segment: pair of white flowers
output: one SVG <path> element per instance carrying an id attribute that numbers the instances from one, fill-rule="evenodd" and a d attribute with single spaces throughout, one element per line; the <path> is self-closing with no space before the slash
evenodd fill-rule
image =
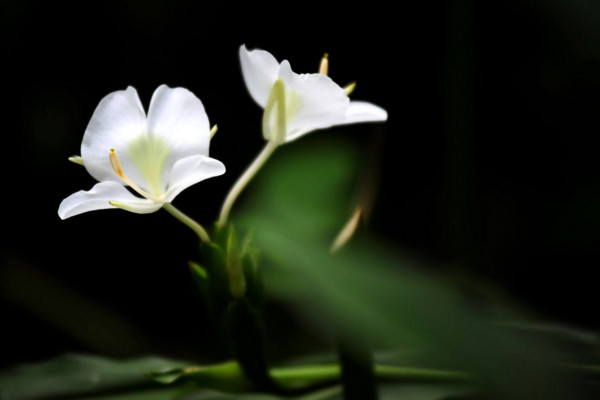
<path id="1" fill-rule="evenodd" d="M 114 92 L 103 98 L 96 109 L 84 134 L 81 149 L 81 161 L 89 173 L 99 182 L 90 191 L 79 191 L 64 199 L 59 207 L 58 213 L 62 220 L 92 210 L 118 208 L 137 213 L 151 213 L 163 207 L 173 213 L 179 212 L 169 205 L 182 190 L 201 181 L 225 173 L 225 167 L 222 162 L 209 157 L 210 131 L 209 121 L 201 101 L 185 88 L 169 88 L 163 84 L 153 93 L 147 116 L 134 87 Z M 387 113 L 382 108 L 366 102 L 350 101 L 345 91 L 323 73 L 295 74 L 287 60 L 280 63 L 269 53 L 263 50 L 249 51 L 242 45 L 239 52 L 243 75 L 248 91 L 256 102 L 265 109 L 263 120 L 263 134 L 272 149 L 312 131 L 342 124 L 387 120 Z M 222 219 L 227 217 L 228 211 L 222 213 Z M 128 190 L 128 185 L 139 197 Z"/>

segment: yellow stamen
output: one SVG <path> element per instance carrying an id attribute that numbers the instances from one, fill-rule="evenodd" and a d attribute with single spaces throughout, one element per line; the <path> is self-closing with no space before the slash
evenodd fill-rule
<path id="1" fill-rule="evenodd" d="M 111 148 L 109 155 L 110 162 L 113 169 L 118 176 L 134 190 L 141 195 L 146 198 L 155 201 L 159 200 L 145 191 L 128 178 L 123 172 L 121 163 L 119 158 L 115 150 Z"/>
<path id="2" fill-rule="evenodd" d="M 328 68 L 329 66 L 328 55 L 329 54 L 325 53 L 321 60 L 321 62 L 319 68 L 319 73 L 324 75 L 328 75 Z"/>
<path id="3" fill-rule="evenodd" d="M 215 124 L 210 131 L 210 138 L 212 139 L 215 134 L 216 134 L 218 130 L 218 126 Z"/>
<path id="4" fill-rule="evenodd" d="M 124 174 L 122 170 L 122 166 L 120 162 L 120 160 L 115 150 L 111 149 L 110 151 L 109 158 L 112 166 L 114 170 L 121 178 L 126 179 Z"/>
<path id="5" fill-rule="evenodd" d="M 362 207 L 358 206 L 355 210 L 352 216 L 348 221 L 339 233 L 331 247 L 329 252 L 334 253 L 341 249 L 344 245 L 348 243 L 356 231 L 359 225 L 363 212 Z"/>
<path id="6" fill-rule="evenodd" d="M 349 96 L 354 90 L 356 86 L 356 82 L 353 82 L 344 87 L 345 94 Z"/>

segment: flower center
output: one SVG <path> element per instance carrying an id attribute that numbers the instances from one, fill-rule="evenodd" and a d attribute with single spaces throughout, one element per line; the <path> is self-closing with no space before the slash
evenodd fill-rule
<path id="1" fill-rule="evenodd" d="M 148 193 L 141 188 L 130 179 L 124 174 L 120 160 L 115 150 L 111 148 L 109 155 L 110 162 L 113 169 L 122 180 L 126 183 L 134 190 L 141 195 L 146 198 L 155 201 L 159 201 L 156 197 Z"/>
<path id="2" fill-rule="evenodd" d="M 287 129 L 289 122 L 295 115 L 303 105 L 301 97 L 293 91 L 286 89 L 282 80 L 278 79 L 275 83 L 271 91 L 269 99 L 266 105 L 263 117 L 263 133 L 268 140 L 274 140 L 283 141 L 288 134 Z"/>
<path id="3" fill-rule="evenodd" d="M 163 176 L 164 166 L 170 151 L 167 141 L 161 137 L 155 135 L 147 134 L 139 137 L 128 144 L 127 153 L 132 162 L 142 174 L 145 179 L 147 186 L 145 185 L 155 198 L 160 198 L 164 193 L 166 188 L 163 185 Z"/>

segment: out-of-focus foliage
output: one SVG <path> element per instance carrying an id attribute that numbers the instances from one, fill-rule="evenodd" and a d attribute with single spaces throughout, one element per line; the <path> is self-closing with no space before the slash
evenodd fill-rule
<path id="1" fill-rule="evenodd" d="M 145 375 L 154 371 L 181 366 L 183 362 L 154 357 L 148 357 L 125 360 L 112 360 L 95 356 L 75 354 L 67 354 L 41 363 L 17 365 L 0 373 L 0 399 L 8 400 L 61 399 L 65 398 L 74 399 L 116 400 L 121 399 L 138 400 L 136 399 L 155 400 L 169 399 L 181 392 L 181 388 L 163 387 L 157 385 Z"/>
<path id="2" fill-rule="evenodd" d="M 462 388 L 444 386 L 408 385 L 399 385 L 385 384 L 381 386 L 379 393 L 381 400 L 430 400 L 461 399 L 465 394 L 471 392 Z M 329 388 L 323 389 L 310 394 L 290 397 L 284 397 L 275 395 L 263 394 L 246 394 L 242 395 L 228 394 L 204 391 L 191 392 L 173 400 L 233 400 L 237 399 L 254 400 L 280 400 L 284 399 L 307 400 L 343 400 L 342 389 L 340 386 L 334 386 Z"/>
<path id="3" fill-rule="evenodd" d="M 565 362 L 574 362 L 574 356 L 544 336 L 534 340 L 496 321 L 475 302 L 471 302 L 439 274 L 432 274 L 416 261 L 410 259 L 379 240 L 362 233 L 340 252 L 332 255 L 328 251 L 337 231 L 351 214 L 353 186 L 357 172 L 368 168 L 354 150 L 344 143 L 324 141 L 320 138 L 294 147 L 283 148 L 254 186 L 252 196 L 239 220 L 254 231 L 257 244 L 263 253 L 265 286 L 268 293 L 290 304 L 317 333 L 334 336 L 336 331 L 350 332 L 358 343 L 397 349 L 417 355 L 417 364 L 471 372 L 480 376 L 482 387 L 497 398 L 516 399 L 546 398 L 544 399 L 577 398 L 577 385 L 563 366 Z M 503 317 L 510 320 L 511 312 L 504 310 Z"/>
<path id="4" fill-rule="evenodd" d="M 317 337 L 334 338 L 341 333 L 355 345 L 385 351 L 385 355 L 376 357 L 379 395 L 381 399 L 427 400 L 458 399 L 582 399 L 597 378 L 598 349 L 596 336 L 557 326 L 549 326 L 522 317 L 514 305 L 494 304 L 494 313 L 461 291 L 444 275 L 408 257 L 365 230 L 360 230 L 348 245 L 335 254 L 330 254 L 330 244 L 362 196 L 354 196 L 358 174 L 369 166 L 362 163 L 357 151 L 347 144 L 318 138 L 307 138 L 295 146 L 282 148 L 255 182 L 234 222 L 241 235 L 250 230 L 260 251 L 260 266 L 267 296 L 280 302 L 298 315 Z M 285 397 L 273 394 L 231 392 L 237 390 L 252 390 L 238 368 L 227 364 L 191 368 L 184 362 L 151 358 L 123 361 L 71 355 L 41 363 L 13 367 L 0 373 L 0 397 L 4 400 L 69 399 L 122 400 L 183 400 L 232 399 L 277 400 Z M 297 383 L 310 377 L 320 383 L 315 390 L 284 398 L 336 400 L 343 399 L 336 357 L 328 356 L 320 359 L 288 359 L 285 365 L 272 369 L 273 378 Z M 201 267 L 194 266 L 198 278 L 202 278 Z M 300 374 L 293 368 L 305 366 L 305 371 Z"/>
<path id="5" fill-rule="evenodd" d="M 339 385 L 339 367 L 327 361 L 332 357 L 321 358 L 326 364 L 315 363 L 314 358 L 309 367 L 283 367 L 273 369 L 273 377 L 292 388 L 310 381 L 328 383 L 315 386 L 315 390 L 293 395 L 274 395 L 254 392 L 252 384 L 244 375 L 235 361 L 203 367 L 170 368 L 175 365 L 182 366 L 187 362 L 162 359 L 156 357 L 117 361 L 94 356 L 72 354 L 55 358 L 39 364 L 22 365 L 0 373 L 0 394 L 3 400 L 79 399 L 100 400 L 177 400 L 240 399 L 313 399 L 342 399 L 342 391 Z M 409 373 L 404 372 L 405 379 L 399 379 L 394 383 L 389 372 L 382 371 L 381 375 L 386 377 L 386 382 L 381 388 L 381 399 L 397 399 L 399 395 L 408 400 L 439 400 L 451 395 L 467 396 L 475 393 L 473 389 L 463 383 L 462 377 L 448 379 L 451 383 L 424 384 L 425 380 L 411 378 Z"/>

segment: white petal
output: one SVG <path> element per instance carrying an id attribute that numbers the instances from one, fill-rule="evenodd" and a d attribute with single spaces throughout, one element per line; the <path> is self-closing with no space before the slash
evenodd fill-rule
<path id="1" fill-rule="evenodd" d="M 97 181 L 118 180 L 118 176 L 114 172 L 109 160 L 110 149 L 115 149 L 121 157 L 127 150 L 127 146 L 130 141 L 146 131 L 146 117 L 135 88 L 129 87 L 125 90 L 113 92 L 103 98 L 95 110 L 84 134 L 81 149 L 81 154 L 86 169 Z M 124 169 L 128 169 L 127 160 L 122 160 Z"/>
<path id="2" fill-rule="evenodd" d="M 337 124 L 344 120 L 344 116 L 350 100 L 342 88 L 333 82 L 329 77 L 322 74 L 297 74 L 292 71 L 289 62 L 285 61 L 281 63 L 280 76 L 284 83 L 286 94 L 286 111 L 287 127 L 286 142 L 293 140 L 313 130 L 327 128 Z"/>
<path id="3" fill-rule="evenodd" d="M 185 88 L 170 88 L 162 84 L 154 93 L 150 105 L 148 115 L 148 122 L 149 136 L 143 141 L 134 145 L 136 154 L 131 154 L 134 162 L 142 172 L 150 190 L 157 195 L 165 191 L 169 183 L 169 174 L 173 166 L 177 161 L 193 155 L 208 155 L 210 140 L 210 130 L 209 121 L 202 103 L 195 95 Z"/>
<path id="4" fill-rule="evenodd" d="M 275 81 L 277 80 L 279 72 L 279 64 L 273 55 L 266 51 L 257 49 L 249 52 L 243 44 L 239 49 L 239 53 L 243 76 L 247 89 L 252 97 L 260 106 L 264 108 L 268 100 L 269 95 Z"/>
<path id="5" fill-rule="evenodd" d="M 169 178 L 170 186 L 167 194 L 164 199 L 165 202 L 171 202 L 181 191 L 194 184 L 206 179 L 220 175 L 225 174 L 225 167 L 222 162 L 212 158 L 204 156 L 193 156 L 180 160 L 174 164 Z"/>
<path id="6" fill-rule="evenodd" d="M 140 214 L 146 214 L 150 213 L 155 212 L 160 209 L 163 205 L 163 203 L 159 203 L 153 202 L 149 200 L 143 199 L 137 199 L 139 200 L 127 202 L 111 201 L 111 205 L 124 210 L 135 213 Z"/>
<path id="7" fill-rule="evenodd" d="M 387 121 L 387 112 L 383 108 L 367 102 L 357 101 L 352 101 L 346 111 L 344 122 L 342 123 L 347 124 L 365 122 L 370 122 Z"/>
<path id="8" fill-rule="evenodd" d="M 131 207 L 130 211 L 143 213 L 157 211 L 163 204 L 139 198 L 132 194 L 122 185 L 116 182 L 110 181 L 96 184 L 90 191 L 80 191 L 73 194 L 62 201 L 59 207 L 58 214 L 62 220 L 85 212 L 103 209 L 107 209 L 116 208 L 108 202 L 112 201 L 127 204 Z"/>
<path id="9" fill-rule="evenodd" d="M 208 155 L 210 139 L 210 130 L 209 121 L 202 102 L 195 95 L 185 88 L 170 88 L 162 84 L 154 93 L 150 105 L 148 115 L 148 128 L 150 134 L 164 138 L 168 142 L 172 153 L 178 154 L 178 159 L 197 154 Z"/>

